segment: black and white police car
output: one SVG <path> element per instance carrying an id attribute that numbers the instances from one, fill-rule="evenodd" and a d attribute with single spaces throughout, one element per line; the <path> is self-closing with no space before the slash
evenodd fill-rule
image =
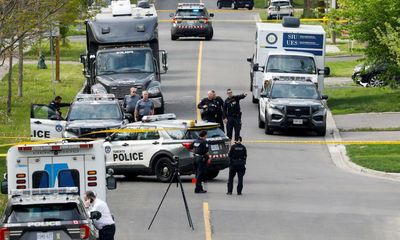
<path id="1" fill-rule="evenodd" d="M 1 219 L 0 228 L 0 239 L 15 240 L 30 240 L 34 239 L 47 240 L 61 239 L 70 240 L 86 239 L 91 240 L 95 240 L 97 236 L 97 231 L 94 226 L 91 219 L 98 219 L 102 216 L 98 211 L 90 217 L 85 209 L 84 205 L 79 195 L 77 187 L 55 188 L 15 190 L 11 191 L 12 195 L 7 204 Z"/>
<path id="2" fill-rule="evenodd" d="M 104 147 L 106 158 L 106 166 L 113 169 L 115 174 L 121 174 L 127 177 L 135 177 L 138 175 L 156 175 L 158 180 L 162 182 L 169 182 L 173 173 L 173 165 L 174 157 L 178 157 L 180 171 L 182 175 L 188 175 L 193 173 L 194 167 L 194 159 L 190 146 L 194 139 L 197 139 L 200 131 L 205 129 L 208 133 L 207 140 L 210 146 L 209 154 L 210 158 L 207 170 L 207 178 L 210 179 L 216 178 L 220 170 L 227 168 L 229 163 L 228 154 L 230 142 L 217 123 L 189 120 L 177 120 L 175 114 L 164 114 L 162 115 L 146 116 L 142 122 L 136 122 L 127 125 L 110 136 L 105 139 Z"/>
<path id="3" fill-rule="evenodd" d="M 33 104 L 31 108 L 31 117 L 30 121 L 31 131 L 31 138 L 35 140 L 40 139 L 74 138 L 104 138 L 108 135 L 104 130 L 116 129 L 128 123 L 130 118 L 132 118 L 131 114 L 124 113 L 118 101 L 113 94 L 78 94 L 75 100 L 71 105 L 65 119 L 58 118 L 54 110 L 47 105 L 39 104 Z"/>
<path id="4" fill-rule="evenodd" d="M 211 23 L 210 18 L 214 17 L 214 13 L 209 13 L 203 3 L 179 3 L 175 14 L 173 13 L 169 16 L 173 17 L 172 21 L 171 34 L 171 40 L 176 40 L 180 37 L 205 37 L 206 40 L 211 40 L 213 36 L 213 28 Z"/>

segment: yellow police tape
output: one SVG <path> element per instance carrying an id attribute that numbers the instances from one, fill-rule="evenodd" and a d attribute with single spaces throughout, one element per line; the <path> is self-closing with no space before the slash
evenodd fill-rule
<path id="1" fill-rule="evenodd" d="M 258 22 L 269 23 L 279 23 L 282 21 L 280 20 L 261 20 L 241 19 L 234 19 L 218 20 L 214 19 L 210 21 L 213 22 L 220 23 L 218 22 L 225 23 L 254 23 Z M 327 22 L 331 22 L 330 21 L 329 19 L 321 18 L 303 18 L 305 19 L 300 19 L 300 21 L 305 22 L 322 22 L 326 24 Z M 159 22 L 164 23 L 168 23 L 172 22 L 172 19 L 161 19 L 163 20 L 159 20 Z M 335 23 L 344 23 L 348 22 L 348 20 L 336 20 Z M 194 21 L 192 20 L 179 20 L 182 21 Z"/>

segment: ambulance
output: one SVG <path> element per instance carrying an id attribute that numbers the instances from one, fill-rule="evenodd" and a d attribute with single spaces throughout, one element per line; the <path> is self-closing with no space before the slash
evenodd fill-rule
<path id="1" fill-rule="evenodd" d="M 301 25 L 299 19 L 294 17 L 283 17 L 282 24 L 276 23 L 257 23 L 256 26 L 255 48 L 253 56 L 247 59 L 250 64 L 250 84 L 253 97 L 253 103 L 257 103 L 264 85 L 265 81 L 278 80 L 300 80 L 311 81 L 316 84 L 319 91 L 322 92 L 324 88 L 324 76 L 329 75 L 330 69 L 325 66 L 325 43 L 326 39 L 325 32 L 322 26 L 318 25 Z"/>
<path id="2" fill-rule="evenodd" d="M 77 187 L 81 198 L 87 190 L 91 190 L 95 192 L 100 199 L 106 200 L 106 188 L 111 190 L 116 188 L 116 181 L 112 174 L 112 170 L 106 173 L 105 159 L 103 148 L 103 141 L 80 142 L 63 142 L 40 144 L 18 145 L 12 147 L 8 150 L 7 157 L 7 173 L 1 185 L 1 192 L 10 196 L 13 189 L 19 190 L 30 189 L 53 188 Z"/>

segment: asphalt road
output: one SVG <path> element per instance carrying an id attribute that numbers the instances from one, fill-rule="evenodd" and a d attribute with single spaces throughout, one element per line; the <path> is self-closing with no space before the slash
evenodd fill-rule
<path id="1" fill-rule="evenodd" d="M 167 186 L 168 185 L 156 182 L 154 177 L 143 177 L 130 181 L 121 179 L 118 189 L 109 193 L 108 201 L 117 223 L 117 239 L 206 239 L 203 203 L 209 204 L 212 239 L 275 239 L 347 239 L 399 239 L 400 235 L 399 229 L 400 225 L 399 206 L 400 190 L 396 182 L 364 177 L 341 171 L 334 166 L 326 145 L 291 144 L 261 144 L 247 144 L 249 155 L 243 195 L 226 196 L 227 170 L 223 171 L 216 179 L 206 184 L 207 194 L 197 195 L 193 193 L 194 186 L 190 182 L 191 177 L 184 177 L 184 188 L 195 227 L 193 232 L 188 226 L 180 191 L 173 185 L 151 229 L 146 230 Z M 252 54 L 254 41 L 255 25 L 250 23 L 214 22 L 214 40 L 203 42 L 200 89 L 201 97 L 206 96 L 207 89 L 214 89 L 224 98 L 226 88 L 232 88 L 236 94 L 249 90 L 249 67 L 245 59 Z M 175 41 L 170 40 L 170 24 L 160 22 L 160 48 L 169 52 L 169 70 L 162 80 L 167 112 L 175 112 L 178 117 L 196 119 L 196 97 L 197 73 L 200 41 L 196 39 Z M 251 103 L 251 98 L 247 97 L 241 104 L 243 112 L 243 126 L 242 135 L 245 140 L 325 140 L 307 132 L 266 136 L 257 126 L 257 107 Z M 216 12 L 215 19 L 254 19 L 255 13 L 246 11 L 234 12 Z M 177 1 L 162 1 L 157 4 L 157 9 L 175 9 Z M 159 12 L 159 19 L 168 19 L 168 12 Z M 215 1 L 205 1 L 210 10 L 215 8 Z"/>

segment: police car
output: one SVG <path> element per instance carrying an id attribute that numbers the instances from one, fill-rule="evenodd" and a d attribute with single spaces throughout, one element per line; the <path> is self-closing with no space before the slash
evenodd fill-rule
<path id="1" fill-rule="evenodd" d="M 208 13 L 207 9 L 205 8 L 204 3 L 179 3 L 175 14 L 172 13 L 170 16 L 173 17 L 172 21 L 171 36 L 171 40 L 176 40 L 180 37 L 205 37 L 206 40 L 211 40 L 213 36 L 213 29 L 212 24 L 210 20 L 211 17 L 215 17 L 213 13 Z"/>
<path id="2" fill-rule="evenodd" d="M 212 179 L 218 176 L 219 171 L 228 167 L 228 154 L 230 141 L 219 127 L 218 123 L 211 123 L 200 121 L 178 120 L 174 114 L 165 114 L 145 117 L 143 121 L 129 124 L 107 138 L 104 144 L 104 148 L 106 156 L 106 166 L 113 169 L 115 174 L 121 174 L 127 177 L 135 177 L 138 175 L 156 175 L 158 180 L 162 182 L 169 182 L 173 173 L 173 165 L 174 157 L 178 157 L 181 174 L 186 175 L 192 174 L 194 169 L 193 163 L 194 159 L 193 154 L 190 149 L 191 143 L 198 138 L 200 130 L 205 130 L 209 133 L 207 140 L 210 146 L 209 154 L 210 158 L 208 165 L 207 175 L 208 179 Z"/>
<path id="3" fill-rule="evenodd" d="M 53 109 L 47 105 L 39 104 L 33 104 L 31 108 L 31 117 L 30 121 L 31 131 L 31 140 L 46 139 L 69 138 L 76 138 L 80 137 L 87 138 L 105 138 L 108 134 L 103 130 L 116 129 L 128 123 L 130 118 L 132 118 L 131 114 L 124 113 L 118 101 L 113 94 L 78 94 L 75 100 L 70 107 L 66 119 L 59 119 Z"/>
<path id="4" fill-rule="evenodd" d="M 8 201 L 1 219 L 0 228 L 0 239 L 6 239 L 10 240 L 25 239 L 51 240 L 58 239 L 69 240 L 88 239 L 92 240 L 96 239 L 97 231 L 94 226 L 90 217 L 86 211 L 83 203 L 77 192 L 77 188 L 49 188 L 45 189 L 36 189 L 12 190 L 12 196 Z M 102 215 L 96 211 L 96 214 L 92 214 L 92 219 L 97 219 Z"/>

